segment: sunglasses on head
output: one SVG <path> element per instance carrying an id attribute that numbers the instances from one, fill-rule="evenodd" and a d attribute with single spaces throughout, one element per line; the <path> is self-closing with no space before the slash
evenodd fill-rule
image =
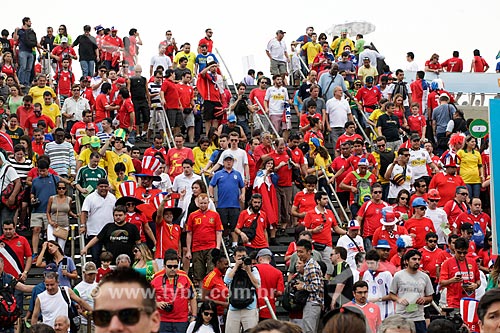
<path id="1" fill-rule="evenodd" d="M 131 326 L 136 324 L 140 321 L 141 312 L 145 312 L 150 315 L 153 311 L 149 308 L 127 308 L 123 309 L 114 311 L 102 310 L 94 310 L 92 313 L 95 325 L 99 327 L 105 327 L 109 326 L 113 316 L 117 315 L 119 320 L 125 325 Z"/>

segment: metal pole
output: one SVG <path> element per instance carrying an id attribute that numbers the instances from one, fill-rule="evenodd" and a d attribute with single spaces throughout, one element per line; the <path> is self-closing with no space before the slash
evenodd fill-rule
<path id="1" fill-rule="evenodd" d="M 308 66 L 300 56 L 299 55 L 299 59 L 302 64 L 303 64 L 306 69 L 306 72 L 309 73 L 310 71 L 309 67 Z"/>
<path id="2" fill-rule="evenodd" d="M 174 138 L 172 131 L 165 108 L 164 108 L 162 104 L 162 109 L 163 113 L 162 114 L 164 118 L 162 119 L 166 120 L 166 124 L 168 128 L 168 131 L 170 135 L 170 138 L 173 142 Z"/>
<path id="3" fill-rule="evenodd" d="M 219 57 L 220 60 L 228 74 L 230 79 L 231 79 L 234 88 L 236 93 L 237 93 L 238 89 L 237 91 L 236 85 L 231 73 L 228 68 L 222 56 L 218 50 L 219 49 L 215 48 L 215 51 Z"/>
<path id="4" fill-rule="evenodd" d="M 75 202 L 77 213 L 78 230 L 80 230 L 81 225 L 81 221 L 80 217 L 81 213 L 80 196 L 79 190 L 75 189 Z M 85 247 L 85 243 L 84 234 L 79 234 L 78 236 L 79 240 L 80 250 L 84 248 Z M 82 270 L 86 263 L 86 256 L 81 256 L 80 259 L 82 266 Z M 72 246 L 74 249 L 74 241 L 72 238 Z"/>
<path id="5" fill-rule="evenodd" d="M 346 212 L 339 199 L 337 194 L 334 189 L 331 183 L 328 182 L 328 183 L 335 198 L 340 207 L 343 214 L 345 218 L 346 222 L 350 221 L 349 220 L 349 218 Z M 321 169 L 323 173 L 327 180 L 329 179 L 324 168 L 322 166 Z"/>
<path id="6" fill-rule="evenodd" d="M 366 141 L 367 142 L 371 142 L 371 141 L 366 134 L 364 130 L 361 126 L 356 116 L 354 116 L 352 117 L 354 121 L 358 127 L 359 128 L 361 129 L 361 132 L 364 137 Z"/>
<path id="7" fill-rule="evenodd" d="M 370 129 L 372 133 L 376 137 L 380 136 L 378 134 L 372 126 L 368 122 L 369 119 L 368 118 L 363 110 L 360 110 L 360 112 L 364 118 L 367 125 Z"/>
<path id="8" fill-rule="evenodd" d="M 268 307 L 269 311 L 271 315 L 272 319 L 277 320 L 278 320 L 276 315 L 273 309 L 267 296 L 265 296 L 263 297 L 267 307 Z"/>
<path id="9" fill-rule="evenodd" d="M 161 110 L 154 110 L 155 114 L 155 120 L 159 120 L 160 121 L 160 125 L 162 128 L 164 137 L 165 137 L 167 144 L 169 149 L 173 147 L 174 146 L 171 142 L 172 136 L 169 140 L 169 136 L 166 127 L 166 123 L 165 118 L 167 118 L 166 112 L 164 111 L 163 106 Z"/>
<path id="10" fill-rule="evenodd" d="M 263 110 L 263 115 L 265 116 L 269 123 L 276 136 L 279 138 L 281 137 L 275 128 L 271 121 L 269 117 L 264 110 L 264 109 L 261 104 L 258 100 L 256 96 L 255 98 L 254 98 L 259 107 Z"/>
<path id="11" fill-rule="evenodd" d="M 329 196 L 327 194 L 328 201 L 337 220 L 338 221 L 340 222 L 341 221 L 340 216 L 339 216 L 337 211 L 336 210 L 334 205 Z M 323 187 L 320 189 L 326 193 L 328 193 L 324 187 Z"/>
<path id="12" fill-rule="evenodd" d="M 230 257 L 227 250 L 226 246 L 224 242 L 224 238 L 221 242 L 221 243 L 223 247 L 223 249 L 227 259 L 230 261 Z"/>

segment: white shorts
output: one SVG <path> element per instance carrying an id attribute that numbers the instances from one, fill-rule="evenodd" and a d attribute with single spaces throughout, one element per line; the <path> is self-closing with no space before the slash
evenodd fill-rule
<path id="1" fill-rule="evenodd" d="M 183 112 L 184 125 L 187 127 L 194 127 L 194 116 L 193 112 L 188 113 L 190 114 L 184 114 Z"/>

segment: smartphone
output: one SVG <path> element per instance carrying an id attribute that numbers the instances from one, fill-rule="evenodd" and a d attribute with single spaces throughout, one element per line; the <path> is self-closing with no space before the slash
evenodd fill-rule
<path id="1" fill-rule="evenodd" d="M 180 199 L 180 194 L 178 193 L 172 193 L 171 195 L 171 199 Z"/>

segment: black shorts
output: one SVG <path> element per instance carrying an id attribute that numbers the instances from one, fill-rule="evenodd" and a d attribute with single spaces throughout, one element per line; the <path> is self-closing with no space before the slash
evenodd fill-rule
<path id="1" fill-rule="evenodd" d="M 225 230 L 229 229 L 230 231 L 234 231 L 236 227 L 240 213 L 240 209 L 238 208 L 218 208 L 216 209 L 220 216 L 223 225 Z"/>
<path id="2" fill-rule="evenodd" d="M 222 104 L 219 102 L 208 101 L 204 101 L 202 109 L 203 117 L 204 120 L 212 120 L 216 119 L 217 120 L 221 120 L 223 116 L 222 108 Z M 216 113 L 220 113 L 220 115 L 216 115 Z"/>
<path id="3" fill-rule="evenodd" d="M 187 233 L 186 231 L 182 231 L 181 234 L 180 238 L 181 244 L 181 248 L 187 247 Z"/>
<path id="4" fill-rule="evenodd" d="M 137 125 L 144 124 L 148 124 L 150 120 L 150 111 L 149 106 L 146 100 L 142 101 L 133 101 L 134 107 L 135 116 Z"/>
<path id="5" fill-rule="evenodd" d="M 167 109 L 166 112 L 170 127 L 181 127 L 184 125 L 184 121 L 181 110 L 179 109 Z"/>

